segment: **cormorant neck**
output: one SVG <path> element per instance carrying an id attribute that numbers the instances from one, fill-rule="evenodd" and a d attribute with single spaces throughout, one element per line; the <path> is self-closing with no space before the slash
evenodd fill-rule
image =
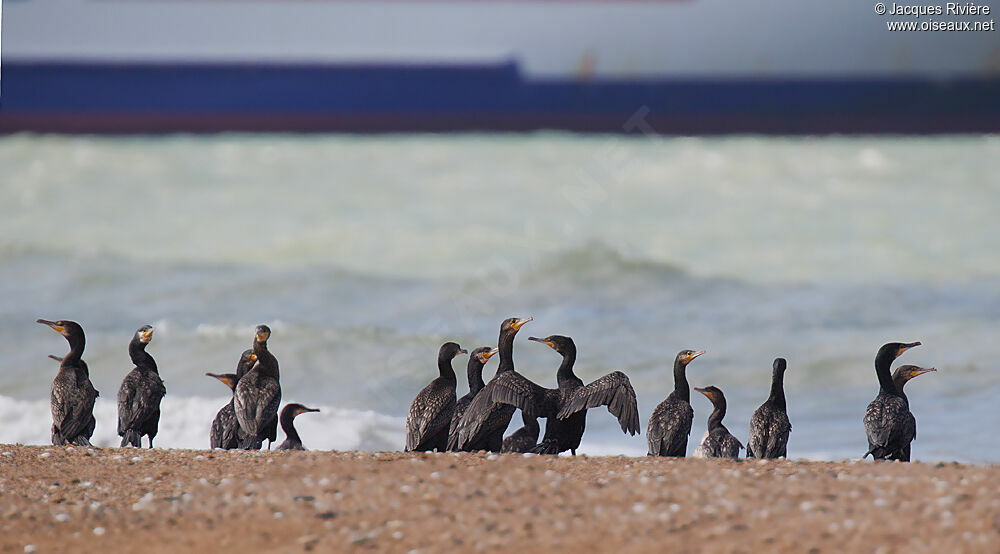
<path id="1" fill-rule="evenodd" d="M 442 353 L 439 354 L 438 365 L 441 379 L 442 378 L 453 381 L 458 381 L 452 365 L 453 356 L 452 358 L 449 354 Z"/>
<path id="2" fill-rule="evenodd" d="M 64 358 L 61 365 L 70 366 L 79 366 L 85 347 L 85 336 L 78 333 L 71 333 L 70 336 L 66 337 L 70 347 L 70 351 Z"/>
<path id="3" fill-rule="evenodd" d="M 772 405 L 783 411 L 786 409 L 786 400 L 783 388 L 783 378 L 784 370 L 780 369 L 774 369 L 773 372 L 769 401 Z"/>
<path id="4" fill-rule="evenodd" d="M 577 377 L 573 371 L 576 355 L 576 350 L 574 345 L 570 344 L 566 346 L 566 351 L 562 353 L 563 359 L 561 364 L 557 371 L 557 381 L 561 387 L 566 381 L 566 384 L 577 384 L 582 381 Z"/>
<path id="5" fill-rule="evenodd" d="M 282 412 L 280 419 L 280 425 L 290 441 L 295 443 L 301 445 L 301 440 L 293 424 L 294 415 L 290 412 Z"/>
<path id="6" fill-rule="evenodd" d="M 514 371 L 513 356 L 513 341 L 517 331 L 509 330 L 502 330 L 498 338 L 499 360 L 497 374 L 510 371 Z"/>
<path id="7" fill-rule="evenodd" d="M 892 395 L 901 396 L 901 392 L 897 388 L 892 379 L 890 369 L 894 358 L 889 356 L 878 356 L 875 361 L 875 368 L 880 387 L 881 392 Z"/>
<path id="8" fill-rule="evenodd" d="M 727 408 L 725 399 L 720 399 L 716 402 L 713 401 L 714 407 L 713 411 L 708 420 L 708 430 L 710 431 L 718 427 L 722 426 L 722 421 L 726 413 Z"/>
<path id="9" fill-rule="evenodd" d="M 129 345 L 129 353 L 131 360 L 136 367 L 150 369 L 155 372 L 157 372 L 157 367 L 153 358 L 145 349 L 147 345 L 138 339 L 138 337 L 133 337 Z"/>
<path id="10" fill-rule="evenodd" d="M 675 385 L 674 394 L 686 401 L 690 402 L 690 387 L 686 377 L 686 365 L 681 359 L 676 359 L 674 366 L 674 377 Z"/>
<path id="11" fill-rule="evenodd" d="M 482 375 L 482 372 L 484 365 L 475 355 L 471 355 L 467 368 L 467 374 L 470 392 L 473 395 L 477 394 L 485 385 Z"/>
<path id="12" fill-rule="evenodd" d="M 261 342 L 254 340 L 253 349 L 258 358 L 258 363 L 261 369 L 268 374 L 272 375 L 276 378 L 280 376 L 277 360 L 268 350 L 266 342 Z"/>

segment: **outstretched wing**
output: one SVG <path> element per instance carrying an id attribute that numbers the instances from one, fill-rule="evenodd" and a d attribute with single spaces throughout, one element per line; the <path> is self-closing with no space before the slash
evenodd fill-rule
<path id="1" fill-rule="evenodd" d="M 627 376 L 619 371 L 615 371 L 585 386 L 579 387 L 572 392 L 569 397 L 563 404 L 558 414 L 558 418 L 564 419 L 577 412 L 603 405 L 607 406 L 609 412 L 616 416 L 624 432 L 634 435 L 639 432 L 639 419 L 636 396 L 635 392 Z"/>
<path id="2" fill-rule="evenodd" d="M 458 427 L 458 444 L 461 448 L 477 435 L 497 404 L 505 404 L 517 407 L 529 418 L 548 417 L 544 400 L 546 390 L 513 370 L 496 376 L 477 394 L 464 413 Z"/>

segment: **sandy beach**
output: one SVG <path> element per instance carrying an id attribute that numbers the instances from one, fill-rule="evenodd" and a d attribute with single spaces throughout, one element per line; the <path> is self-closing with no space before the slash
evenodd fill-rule
<path id="1" fill-rule="evenodd" d="M 281 552 L 367 550 L 398 552 L 432 552 L 465 550 L 694 551 L 753 552 L 914 552 L 1000 552 L 1000 467 L 951 464 L 847 462 L 681 460 L 613 457 L 549 457 L 524 455 L 315 452 L 258 452 L 41 447 L 0 445 L 0 543 L 4 552 L 108 552 L 139 546 L 150 552 L 194 550 Z"/>

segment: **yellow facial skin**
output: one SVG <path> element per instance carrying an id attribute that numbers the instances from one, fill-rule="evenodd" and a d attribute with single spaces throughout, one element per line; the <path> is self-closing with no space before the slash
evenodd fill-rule
<path id="1" fill-rule="evenodd" d="M 529 317 L 518 320 L 512 324 L 512 327 L 515 331 L 520 329 L 523 325 L 533 320 L 533 317 Z"/>

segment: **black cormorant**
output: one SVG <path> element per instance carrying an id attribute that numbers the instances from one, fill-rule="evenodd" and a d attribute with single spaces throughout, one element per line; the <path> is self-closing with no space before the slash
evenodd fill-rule
<path id="1" fill-rule="evenodd" d="M 480 347 L 471 352 L 467 368 L 468 381 L 470 390 L 467 394 L 457 400 L 449 429 L 447 450 L 455 451 L 458 439 L 458 425 L 466 409 L 476 395 L 485 386 L 482 376 L 483 367 L 488 360 L 500 350 L 496 348 Z"/>
<path id="2" fill-rule="evenodd" d="M 711 458 L 728 458 L 734 460 L 739 459 L 739 453 L 743 446 L 739 440 L 735 438 L 723 424 L 722 421 L 726 413 L 726 399 L 721 390 L 714 386 L 694 389 L 706 396 L 712 403 L 714 408 L 708 420 L 707 433 L 697 450 L 695 455 Z"/>
<path id="3" fill-rule="evenodd" d="M 94 403 L 99 394 L 90 381 L 88 366 L 81 360 L 85 345 L 85 335 L 82 327 L 76 322 L 64 320 L 54 321 L 38 319 L 37 322 L 48 326 L 65 337 L 70 345 L 70 352 L 61 359 L 59 371 L 52 384 L 50 395 L 50 405 L 53 422 L 51 430 L 51 438 L 53 445 L 60 446 L 70 444 L 81 446 L 89 446 L 96 426 L 96 421 L 93 415 Z"/>
<path id="4" fill-rule="evenodd" d="M 754 413 L 750 421 L 749 435 L 747 447 L 747 458 L 777 458 L 786 456 L 787 443 L 791 427 L 786 411 L 786 402 L 783 387 L 783 378 L 788 362 L 783 358 L 776 358 L 773 363 L 773 369 L 770 396 Z"/>
<path id="5" fill-rule="evenodd" d="M 501 452 L 506 453 L 527 453 L 532 451 L 537 445 L 540 432 L 540 427 L 536 418 L 530 418 L 522 413 L 523 426 L 504 439 L 501 448 Z"/>
<path id="6" fill-rule="evenodd" d="M 549 389 L 539 386 L 517 372 L 508 372 L 498 376 L 474 399 L 467 412 L 467 417 L 473 418 L 473 425 L 483 423 L 482 417 L 492 403 L 504 403 L 520 408 L 526 418 L 543 417 L 547 419 L 545 434 L 541 442 L 531 451 L 540 454 L 556 454 L 569 450 L 575 455 L 586 426 L 586 413 L 589 408 L 605 405 L 611 413 L 617 417 L 623 431 L 633 435 L 640 431 L 635 393 L 627 377 L 620 371 L 612 372 L 587 385 L 572 372 L 577 352 L 572 338 L 559 335 L 553 335 L 542 339 L 530 336 L 529 340 L 545 344 L 563 356 L 563 360 L 557 371 L 558 389 Z"/>
<path id="7" fill-rule="evenodd" d="M 129 353 L 131 360 L 135 366 L 125 377 L 118 392 L 118 433 L 122 438 L 121 447 L 128 445 L 141 448 L 141 437 L 145 434 L 149 439 L 149 447 L 153 448 L 153 440 L 157 434 L 160 415 L 160 402 L 166 391 L 164 384 L 159 375 L 156 363 L 150 354 L 145 350 L 152 337 L 154 329 L 148 325 L 143 325 L 135 333 L 129 344 Z"/>
<path id="8" fill-rule="evenodd" d="M 905 394 L 904 389 L 905 384 L 911 379 L 928 372 L 935 372 L 937 368 L 924 368 L 913 365 L 905 365 L 897 367 L 893 374 L 893 381 L 901 395 L 908 400 Z M 910 461 L 910 450 L 911 446 L 909 443 L 902 451 L 900 456 L 891 455 L 887 459 L 895 459 L 905 461 Z M 911 411 L 912 424 L 914 429 L 913 438 L 916 441 L 916 421 Z"/>
<path id="9" fill-rule="evenodd" d="M 306 407 L 300 404 L 293 403 L 285 406 L 282 410 L 280 416 L 280 423 L 282 430 L 286 433 L 286 438 L 277 449 L 280 450 L 305 450 L 300 438 L 293 424 L 293 419 L 300 414 L 310 412 L 319 412 L 320 410 Z"/>
<path id="10" fill-rule="evenodd" d="M 262 447 L 264 438 L 269 441 L 268 448 L 276 440 L 278 416 L 277 412 L 281 398 L 280 377 L 277 359 L 268 350 L 267 344 L 271 331 L 266 325 L 257 325 L 252 351 L 257 357 L 257 363 L 238 380 L 234 398 L 234 406 L 240 429 L 240 441 L 239 448 L 258 450 Z"/>
<path id="11" fill-rule="evenodd" d="M 230 402 L 220 409 L 213 421 L 210 433 L 210 448 L 234 449 L 239 447 L 239 424 L 236 417 L 234 405 L 234 398 L 231 397 Z M 258 359 L 252 350 L 248 349 L 242 354 L 235 374 L 222 374 L 206 373 L 207 376 L 213 377 L 229 387 L 234 394 L 240 375 L 244 374 L 251 369 Z"/>
<path id="12" fill-rule="evenodd" d="M 656 407 L 649 420 L 647 428 L 648 456 L 668 456 L 681 457 L 685 456 L 693 418 L 693 409 L 690 403 L 690 389 L 686 376 L 686 367 L 692 360 L 705 353 L 705 351 L 682 350 L 676 356 L 673 369 L 674 379 L 674 389 L 667 398 Z"/>
<path id="13" fill-rule="evenodd" d="M 457 378 L 451 363 L 457 355 L 467 353 L 455 342 L 446 342 L 439 348 L 438 364 L 439 376 L 421 390 L 411 403 L 406 422 L 406 451 L 446 451 L 449 429 L 456 403 L 456 394 Z"/>
<path id="14" fill-rule="evenodd" d="M 880 387 L 878 395 L 868 406 L 863 420 L 869 443 L 869 449 L 862 458 L 871 454 L 874 459 L 885 459 L 889 458 L 909 461 L 909 446 L 916 434 L 915 419 L 909 409 L 908 400 L 893 381 L 890 371 L 891 363 L 907 350 L 921 344 L 920 342 L 908 343 L 893 342 L 883 345 L 879 350 L 875 359 L 875 368 Z"/>
<path id="15" fill-rule="evenodd" d="M 476 418 L 470 418 L 467 409 L 459 423 L 458 439 L 451 449 L 455 450 L 500 452 L 504 435 L 516 408 L 508 404 L 487 401 L 480 409 L 485 413 Z M 513 342 L 517 332 L 525 324 L 533 320 L 529 318 L 509 318 L 503 321 L 500 328 L 498 341 L 499 361 L 497 372 L 488 384 L 476 396 L 477 398 L 500 376 L 508 372 L 514 372 L 513 353 Z"/>

